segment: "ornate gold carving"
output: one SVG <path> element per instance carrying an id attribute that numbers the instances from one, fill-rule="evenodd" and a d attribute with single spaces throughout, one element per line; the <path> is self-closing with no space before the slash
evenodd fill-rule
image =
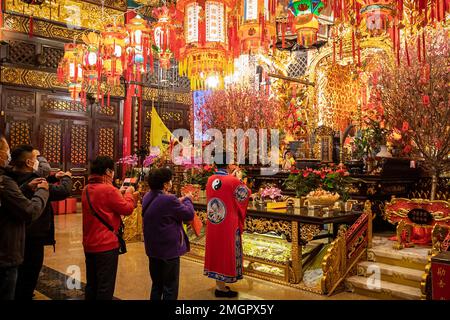
<path id="1" fill-rule="evenodd" d="M 52 88 L 63 89 L 67 89 L 66 86 L 57 82 L 56 74 L 41 71 L 7 67 L 2 66 L 0 70 L 1 70 L 2 82 L 4 83 L 25 86 L 30 86 L 39 88 L 54 89 Z"/>
<path id="2" fill-rule="evenodd" d="M 126 11 L 127 9 L 127 0 L 104 0 L 104 6 L 123 11 Z M 101 6 L 102 4 L 102 0 L 83 0 L 86 2 L 90 2 Z"/>
<path id="3" fill-rule="evenodd" d="M 317 225 L 302 224 L 300 230 L 301 228 L 301 240 L 305 242 L 308 242 L 312 240 L 316 236 L 320 233 L 320 227 Z"/>
<path id="4" fill-rule="evenodd" d="M 341 226 L 338 232 L 338 236 L 332 243 L 326 254 L 323 259 L 322 265 L 323 275 L 321 281 L 322 294 L 328 294 L 338 282 L 342 277 L 345 274 L 347 265 L 346 264 L 346 231 L 345 227 Z"/>
<path id="5" fill-rule="evenodd" d="M 123 221 L 125 228 L 124 227 L 125 232 L 123 237 L 125 241 L 138 241 L 142 240 L 143 236 L 142 229 L 142 207 L 140 201 L 137 206 L 131 215 L 123 217 Z"/>
<path id="6" fill-rule="evenodd" d="M 244 229 L 249 232 L 263 233 L 267 233 L 272 231 L 277 233 L 281 235 L 281 234 L 285 235 L 287 240 L 290 241 L 293 236 L 292 226 L 290 222 L 286 221 L 278 220 L 280 221 L 275 221 L 272 219 L 255 218 L 251 217 L 246 217 Z"/>
<path id="7" fill-rule="evenodd" d="M 100 128 L 98 131 L 98 156 L 108 156 L 113 159 L 114 159 L 114 128 Z"/>
<path id="8" fill-rule="evenodd" d="M 30 123 L 27 121 L 12 121 L 10 124 L 10 130 L 9 134 L 10 144 L 10 148 L 12 149 L 16 146 L 22 144 L 31 144 L 31 130 Z"/>
<path id="9" fill-rule="evenodd" d="M 20 1 L 14 0 L 6 0 L 6 11 L 20 14 L 46 20 L 64 24 L 73 28 L 82 28 L 98 30 L 103 30 L 103 26 L 108 23 L 113 23 L 114 19 L 118 24 L 124 24 L 124 14 L 120 11 L 106 7 L 102 8 L 103 7 L 94 4 L 78 0 L 56 0 L 52 1 L 51 5 L 46 4 L 46 5 L 37 6 L 27 5 Z"/>
<path id="10" fill-rule="evenodd" d="M 303 276 L 302 263 L 302 248 L 299 242 L 298 236 L 299 232 L 298 227 L 298 222 L 292 221 L 292 236 L 291 259 L 291 265 L 289 277 L 289 282 L 297 284 L 301 281 Z"/>
<path id="11" fill-rule="evenodd" d="M 180 112 L 176 112 L 170 111 L 168 112 L 163 112 L 161 115 L 161 119 L 164 121 L 168 121 L 172 120 L 176 122 L 180 122 L 182 119 L 182 113 Z"/>
<path id="12" fill-rule="evenodd" d="M 57 79 L 56 74 L 47 72 L 2 66 L 0 70 L 3 83 L 49 89 L 62 89 L 67 90 L 67 86 L 58 82 Z M 180 93 L 152 88 L 144 88 L 144 94 L 143 96 L 144 100 L 151 100 L 169 102 L 173 102 L 182 104 L 191 105 L 192 101 L 192 97 L 191 93 Z M 111 96 L 124 97 L 124 86 L 117 86 L 109 89 L 111 90 Z M 94 88 L 90 88 L 87 92 L 94 93 Z"/>
<path id="13" fill-rule="evenodd" d="M 143 96 L 144 100 L 148 100 L 168 102 L 175 102 L 183 104 L 192 105 L 192 92 L 186 93 L 178 93 L 165 90 L 161 90 L 154 88 L 144 88 L 143 92 Z"/>
<path id="14" fill-rule="evenodd" d="M 446 250 L 448 249 L 444 246 L 448 246 L 447 242 L 450 235 L 450 228 L 446 226 L 442 226 L 437 224 L 433 227 L 431 238 L 432 236 L 432 245 L 431 254 L 434 255 Z"/>
<path id="15" fill-rule="evenodd" d="M 62 128 L 61 124 L 51 123 L 47 123 L 43 125 L 44 140 L 43 155 L 47 159 L 49 163 L 61 163 L 61 148 Z"/>
<path id="16" fill-rule="evenodd" d="M 421 294 L 421 299 L 424 300 L 432 300 L 432 291 L 431 270 L 431 256 L 429 256 L 428 261 L 425 267 L 424 273 L 421 280 L 420 287 L 422 295 Z"/>
<path id="17" fill-rule="evenodd" d="M 73 40 L 74 38 L 81 39 L 82 31 L 74 29 L 69 29 L 63 26 L 53 24 L 49 22 L 36 19 L 33 22 L 33 35 L 47 38 L 69 40 Z M 29 18 L 5 13 L 4 16 L 4 30 L 12 31 L 29 34 Z"/>

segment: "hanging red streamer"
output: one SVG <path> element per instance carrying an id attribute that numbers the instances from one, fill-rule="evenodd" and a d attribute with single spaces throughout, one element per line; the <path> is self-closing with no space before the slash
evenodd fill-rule
<path id="1" fill-rule="evenodd" d="M 34 23 L 33 18 L 31 15 L 29 18 L 29 38 L 32 38 L 33 37 L 34 27 Z"/>
<path id="2" fill-rule="evenodd" d="M 418 35 L 417 38 L 417 47 L 418 61 L 421 62 L 421 48 L 420 39 L 420 35 Z"/>
<path id="3" fill-rule="evenodd" d="M 355 32 L 356 31 L 352 30 L 352 53 L 353 61 L 355 61 Z"/>
<path id="4" fill-rule="evenodd" d="M 410 66 L 410 60 L 408 46 L 407 40 L 405 37 L 405 52 L 407 61 L 407 65 Z"/>
<path id="5" fill-rule="evenodd" d="M 426 44 L 425 40 L 426 40 L 425 34 L 425 30 L 423 30 L 422 35 L 422 47 L 423 63 L 427 62 L 426 61 Z"/>

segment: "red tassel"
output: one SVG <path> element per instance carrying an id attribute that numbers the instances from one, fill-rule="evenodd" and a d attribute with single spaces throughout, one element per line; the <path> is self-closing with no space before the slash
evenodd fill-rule
<path id="1" fill-rule="evenodd" d="M 408 44 L 406 38 L 405 39 L 405 50 L 407 61 L 407 65 L 410 66 L 410 59 L 409 55 Z"/>
<path id="2" fill-rule="evenodd" d="M 352 34 L 352 51 L 353 63 L 355 60 L 355 33 L 353 29 Z"/>
<path id="3" fill-rule="evenodd" d="M 427 62 L 426 61 L 426 47 L 425 38 L 426 40 L 425 34 L 425 30 L 423 30 L 422 35 L 422 45 L 423 63 Z"/>
<path id="4" fill-rule="evenodd" d="M 417 39 L 417 45 L 418 57 L 418 61 L 421 62 L 421 48 L 420 41 L 420 37 L 418 34 Z"/>
<path id="5" fill-rule="evenodd" d="M 340 40 L 340 42 L 339 47 L 340 45 L 339 52 L 340 60 L 344 59 L 343 58 L 343 42 L 341 38 Z"/>
<path id="6" fill-rule="evenodd" d="M 282 48 L 285 48 L 285 42 L 286 26 L 287 28 L 286 24 L 283 23 L 281 26 L 282 32 Z"/>
<path id="7" fill-rule="evenodd" d="M 400 48 L 401 50 L 400 43 L 400 30 L 401 29 L 397 28 L 397 35 L 396 39 L 397 51 L 397 65 L 400 65 Z"/>
<path id="8" fill-rule="evenodd" d="M 361 66 L 361 48 L 359 42 L 358 45 L 358 66 Z"/>
<path id="9" fill-rule="evenodd" d="M 33 17 L 31 15 L 29 18 L 29 38 L 32 38 L 33 37 L 34 25 Z"/>
<path id="10" fill-rule="evenodd" d="M 109 108 L 110 104 L 110 91 L 108 91 L 107 98 L 107 105 Z"/>
<path id="11" fill-rule="evenodd" d="M 431 21 L 434 22 L 435 18 L 435 5 L 434 1 L 431 2 L 430 17 Z"/>

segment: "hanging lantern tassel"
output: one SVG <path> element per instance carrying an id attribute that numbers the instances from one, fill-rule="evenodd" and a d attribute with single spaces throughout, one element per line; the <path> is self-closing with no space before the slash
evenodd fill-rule
<path id="1" fill-rule="evenodd" d="M 410 65 L 410 60 L 408 46 L 407 40 L 405 37 L 405 50 L 407 62 L 408 68 Z"/>
<path id="2" fill-rule="evenodd" d="M 423 63 L 426 63 L 426 45 L 425 41 L 426 37 L 425 34 L 425 30 L 423 30 L 422 35 L 422 45 Z"/>
<path id="3" fill-rule="evenodd" d="M 30 14 L 29 21 L 29 38 L 32 38 L 33 36 L 34 23 L 33 18 Z"/>
<path id="4" fill-rule="evenodd" d="M 340 50 L 339 52 L 340 60 L 344 59 L 343 58 L 343 42 L 341 38 L 340 40 L 340 45 L 339 43 L 340 47 L 339 50 Z"/>
<path id="5" fill-rule="evenodd" d="M 352 30 L 352 52 L 353 62 L 355 62 L 355 32 L 356 31 Z"/>
<path id="6" fill-rule="evenodd" d="M 400 29 L 398 28 L 396 28 L 396 41 L 397 57 L 397 65 L 400 65 Z"/>
<path id="7" fill-rule="evenodd" d="M 287 26 L 284 22 L 281 26 L 282 32 L 282 47 L 284 50 L 285 46 L 285 42 L 286 28 Z"/>
<path id="8" fill-rule="evenodd" d="M 418 57 L 418 61 L 421 62 L 421 48 L 420 41 L 420 37 L 418 34 L 417 39 L 417 47 Z"/>
<path id="9" fill-rule="evenodd" d="M 358 66 L 361 66 L 361 48 L 359 42 L 358 45 Z"/>
<path id="10" fill-rule="evenodd" d="M 110 107 L 110 90 L 108 90 L 107 97 L 107 106 Z"/>

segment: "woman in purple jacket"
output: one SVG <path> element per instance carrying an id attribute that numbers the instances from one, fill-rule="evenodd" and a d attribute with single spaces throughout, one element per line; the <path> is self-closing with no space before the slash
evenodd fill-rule
<path id="1" fill-rule="evenodd" d="M 144 237 L 146 253 L 149 258 L 149 268 L 152 281 L 151 300 L 176 300 L 178 295 L 180 262 L 180 256 L 189 251 L 189 242 L 183 228 L 183 222 L 188 222 L 193 220 L 194 216 L 194 209 L 190 194 L 180 199 L 168 192 L 172 187 L 172 173 L 169 168 L 153 169 L 149 175 L 148 181 L 151 191 L 144 196 L 142 207 L 143 208 Z"/>

